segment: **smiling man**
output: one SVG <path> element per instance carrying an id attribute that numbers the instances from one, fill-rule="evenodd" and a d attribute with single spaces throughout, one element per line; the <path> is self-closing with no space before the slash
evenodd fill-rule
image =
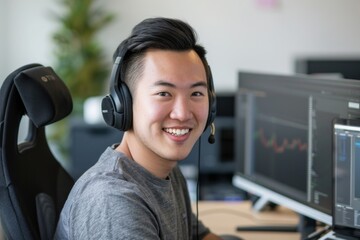
<path id="1" fill-rule="evenodd" d="M 148 170 L 154 175 L 160 178 L 166 178 L 179 161 L 187 157 L 195 143 L 198 139 L 204 130 L 209 111 L 208 91 L 206 73 L 202 61 L 194 50 L 175 51 L 165 50 L 149 50 L 144 54 L 143 65 L 143 72 L 132 92 L 133 100 L 133 128 L 125 133 L 123 140 L 117 148 L 118 151 L 122 152 Z"/>
<path id="2" fill-rule="evenodd" d="M 114 55 L 115 62 L 111 78 L 110 94 L 103 99 L 102 110 L 106 123 L 124 132 L 121 143 L 107 148 L 97 163 L 81 176 L 74 186 L 62 211 L 55 238 L 61 239 L 220 239 L 201 223 L 192 212 L 190 200 L 185 180 L 177 166 L 178 162 L 186 158 L 205 129 L 212 123 L 215 116 L 215 97 L 211 75 L 205 56 L 205 49 L 196 43 L 196 34 L 189 25 L 180 20 L 164 18 L 151 18 L 143 21 L 134 28 L 130 36 L 121 43 Z"/>

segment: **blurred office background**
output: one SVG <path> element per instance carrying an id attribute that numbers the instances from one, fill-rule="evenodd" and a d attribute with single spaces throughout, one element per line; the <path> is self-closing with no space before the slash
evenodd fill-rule
<path id="1" fill-rule="evenodd" d="M 123 39 L 127 37 L 133 26 L 145 18 L 158 16 L 173 17 L 187 21 L 196 29 L 200 41 L 208 50 L 208 60 L 212 69 L 215 87 L 218 93 L 221 110 L 217 119 L 217 146 L 209 147 L 206 138 L 201 139 L 204 145 L 201 149 L 202 167 L 202 174 L 204 185 L 204 199 L 237 198 L 237 193 L 223 185 L 230 185 L 233 168 L 233 115 L 233 97 L 237 84 L 237 74 L 239 70 L 291 74 L 296 71 L 296 59 L 312 57 L 329 58 L 360 59 L 360 1 L 356 0 L 301 0 L 228 0 L 218 1 L 198 0 L 194 1 L 188 0 L 177 1 L 171 0 L 98 0 L 98 4 L 111 13 L 115 14 L 115 19 L 98 34 L 98 40 L 104 50 L 109 66 L 111 68 L 113 51 Z M 55 63 L 53 35 L 59 26 L 53 14 L 61 14 L 63 10 L 60 6 L 59 0 L 1 0 L 0 5 L 0 84 L 9 73 L 22 65 L 35 62 L 50 66 Z M 74 162 L 71 170 L 76 179 L 89 164 L 84 162 L 91 157 L 97 159 L 99 153 L 94 154 L 91 150 L 103 152 L 105 139 L 111 143 L 119 139 L 119 134 L 101 124 L 89 124 L 80 120 L 72 122 L 70 161 Z M 198 146 L 195 146 L 193 153 L 184 163 L 184 170 L 190 179 L 197 174 L 196 165 Z M 91 147 L 90 152 L 88 144 L 99 147 Z"/>
<path id="2" fill-rule="evenodd" d="M 300 1 L 290 0 L 231 0 L 217 1 L 199 0 L 195 1 L 187 0 L 178 1 L 160 0 L 145 1 L 141 0 L 102 0 L 96 2 L 117 15 L 115 20 L 99 33 L 99 38 L 104 47 L 110 63 L 112 53 L 122 39 L 128 35 L 132 27 L 144 18 L 157 16 L 176 17 L 187 21 L 197 30 L 200 42 L 207 48 L 209 61 L 213 71 L 215 86 L 217 90 L 233 90 L 236 86 L 237 70 L 248 70 L 287 73 L 293 72 L 293 59 L 299 55 L 360 55 L 360 2 L 356 0 L 304 0 Z M 0 82 L 13 70 L 23 64 L 35 61 L 50 66 L 54 61 L 54 44 L 51 36 L 56 30 L 58 26 L 51 13 L 60 13 L 59 0 L 21 0 L 17 1 L 1 0 L 0 7 Z"/>

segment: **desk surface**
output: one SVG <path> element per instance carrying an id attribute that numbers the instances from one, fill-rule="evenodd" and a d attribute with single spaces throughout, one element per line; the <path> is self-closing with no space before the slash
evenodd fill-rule
<path id="1" fill-rule="evenodd" d="M 299 219 L 297 214 L 283 207 L 279 207 L 274 211 L 270 211 L 258 213 L 252 211 L 250 202 L 246 201 L 242 202 L 215 202 L 201 201 L 198 203 L 199 219 L 213 232 L 220 235 L 223 234 L 229 234 L 239 236 L 246 240 L 261 240 L 265 239 L 288 240 L 300 240 L 300 233 L 276 232 L 254 232 L 246 231 L 238 232 L 235 230 L 237 226 L 253 226 L 274 225 L 278 225 L 282 226 L 286 225 L 296 225 Z M 196 207 L 194 204 L 194 212 L 196 212 Z"/>

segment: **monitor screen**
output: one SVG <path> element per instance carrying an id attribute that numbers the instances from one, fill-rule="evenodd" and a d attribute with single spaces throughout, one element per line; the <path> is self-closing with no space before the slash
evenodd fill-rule
<path id="1" fill-rule="evenodd" d="M 360 180 L 360 120 L 346 119 L 336 119 L 334 122 L 334 135 L 333 142 L 334 146 L 333 150 L 334 178 L 334 192 L 333 212 L 334 210 L 333 226 L 337 231 L 341 231 L 345 234 L 348 232 L 360 235 L 360 188 L 359 184 Z"/>
<path id="2" fill-rule="evenodd" d="M 344 79 L 329 79 L 312 77 L 307 75 L 281 75 L 246 72 L 240 72 L 238 76 L 238 91 L 236 96 L 235 145 L 236 174 L 233 179 L 234 185 L 258 196 L 264 200 L 276 203 L 290 208 L 303 215 L 331 225 L 332 207 L 332 122 L 334 118 L 360 118 L 360 81 Z"/>

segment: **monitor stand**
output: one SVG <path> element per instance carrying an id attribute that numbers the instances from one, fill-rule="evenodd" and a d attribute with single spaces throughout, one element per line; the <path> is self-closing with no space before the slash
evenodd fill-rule
<path id="1" fill-rule="evenodd" d="M 237 227 L 236 231 L 254 231 L 287 232 L 299 232 L 301 235 L 301 239 L 306 239 L 307 235 L 308 236 L 316 231 L 316 226 L 317 222 L 313 219 L 303 215 L 299 215 L 299 223 L 295 225 L 275 225 L 253 226 L 241 226 Z M 253 210 L 257 212 L 264 211 L 265 209 L 269 209 L 273 211 L 276 209 L 273 203 L 269 201 L 266 197 L 257 198 L 252 200 L 253 204 Z"/>
<path id="2" fill-rule="evenodd" d="M 251 200 L 252 202 L 252 208 L 255 212 L 259 212 L 264 211 L 270 207 L 272 210 L 272 203 L 267 199 L 269 198 L 263 197 L 257 197 L 253 196 Z"/>

